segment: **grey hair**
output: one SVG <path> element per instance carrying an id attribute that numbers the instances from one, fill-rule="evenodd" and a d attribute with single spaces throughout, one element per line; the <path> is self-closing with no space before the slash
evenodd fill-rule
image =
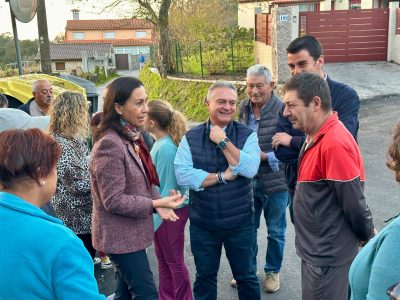
<path id="1" fill-rule="evenodd" d="M 46 82 L 50 84 L 51 86 L 51 82 L 49 80 L 45 79 L 39 79 L 35 81 L 32 84 L 32 92 L 36 92 L 37 87 L 39 82 Z"/>
<path id="2" fill-rule="evenodd" d="M 260 64 L 257 64 L 252 66 L 247 69 L 247 78 L 250 77 L 257 76 L 255 77 L 262 76 L 263 76 L 267 82 L 271 82 L 272 80 L 272 75 L 270 71 L 267 67 Z"/>
<path id="3" fill-rule="evenodd" d="M 237 95 L 237 89 L 235 85 L 231 82 L 227 81 L 216 81 L 209 87 L 207 95 L 206 100 L 209 100 L 213 91 L 218 88 L 227 88 L 233 90 Z"/>

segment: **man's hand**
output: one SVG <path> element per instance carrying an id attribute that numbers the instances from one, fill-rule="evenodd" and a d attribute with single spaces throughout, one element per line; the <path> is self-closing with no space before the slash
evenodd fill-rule
<path id="1" fill-rule="evenodd" d="M 277 149 L 279 145 L 290 147 L 290 143 L 292 138 L 293 137 L 288 134 L 284 132 L 278 132 L 280 133 L 276 133 L 272 138 L 272 147 L 275 149 Z"/>
<path id="2" fill-rule="evenodd" d="M 226 133 L 218 126 L 213 126 L 210 131 L 210 135 L 209 136 L 211 141 L 212 141 L 216 144 L 217 144 L 222 140 L 226 138 Z"/>

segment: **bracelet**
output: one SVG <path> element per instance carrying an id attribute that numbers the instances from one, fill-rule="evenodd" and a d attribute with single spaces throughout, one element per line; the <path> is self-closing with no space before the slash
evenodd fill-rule
<path id="1" fill-rule="evenodd" d="M 216 182 L 217 184 L 220 183 L 218 173 L 215 173 L 216 177 Z"/>
<path id="2" fill-rule="evenodd" d="M 222 183 L 227 184 L 227 183 L 224 177 L 224 172 L 220 172 L 221 178 Z"/>
<path id="3" fill-rule="evenodd" d="M 221 172 L 216 173 L 218 174 L 218 180 L 220 184 L 222 183 L 222 179 Z"/>

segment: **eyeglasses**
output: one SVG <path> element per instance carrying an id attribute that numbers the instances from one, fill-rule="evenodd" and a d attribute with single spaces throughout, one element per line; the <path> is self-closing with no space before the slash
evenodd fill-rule
<path id="1" fill-rule="evenodd" d="M 397 282 L 397 283 L 390 287 L 389 288 L 387 291 L 388 294 L 391 300 L 399 300 L 400 298 L 400 282 Z"/>

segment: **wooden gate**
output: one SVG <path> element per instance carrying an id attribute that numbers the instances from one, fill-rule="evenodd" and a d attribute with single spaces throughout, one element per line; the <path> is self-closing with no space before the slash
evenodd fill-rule
<path id="1" fill-rule="evenodd" d="M 324 54 L 325 62 L 344 62 L 367 61 L 386 61 L 387 57 L 388 35 L 389 9 L 385 8 L 377 9 L 364 9 L 344 10 L 313 12 L 300 12 L 299 35 L 313 35 L 320 41 L 324 49 Z"/>

